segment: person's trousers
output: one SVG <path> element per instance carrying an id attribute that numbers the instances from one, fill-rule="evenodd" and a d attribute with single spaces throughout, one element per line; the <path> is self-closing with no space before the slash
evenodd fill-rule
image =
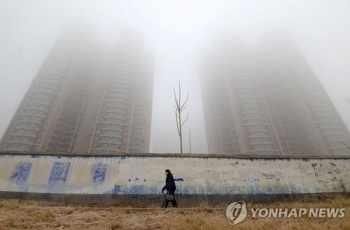
<path id="1" fill-rule="evenodd" d="M 169 200 L 165 200 L 162 206 L 162 208 L 166 208 L 169 202 Z M 171 201 L 174 208 L 175 206 L 177 209 L 177 206 L 178 208 L 177 203 L 175 199 L 175 196 L 174 196 L 174 200 Z M 172 190 L 168 191 L 168 193 L 166 194 L 174 195 L 175 191 L 177 189 Z"/>

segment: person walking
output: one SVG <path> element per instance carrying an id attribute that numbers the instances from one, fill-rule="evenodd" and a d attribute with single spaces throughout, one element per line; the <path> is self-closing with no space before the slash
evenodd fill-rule
<path id="1" fill-rule="evenodd" d="M 168 194 L 173 196 L 173 200 L 171 200 L 173 207 L 174 207 L 178 208 L 177 203 L 175 199 L 175 198 L 174 194 L 176 189 L 176 185 L 172 174 L 170 170 L 168 169 L 165 170 L 166 178 L 166 183 L 162 190 L 162 194 L 166 188 Z M 166 208 L 170 200 L 168 200 L 166 199 L 163 204 L 162 208 Z"/>

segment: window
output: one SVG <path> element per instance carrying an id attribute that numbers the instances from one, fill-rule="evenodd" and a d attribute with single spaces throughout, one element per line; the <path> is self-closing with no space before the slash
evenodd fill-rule
<path id="1" fill-rule="evenodd" d="M 29 128 L 26 133 L 26 135 L 33 135 L 34 131 L 33 130 L 29 130 Z"/>
<path id="2" fill-rule="evenodd" d="M 261 142 L 260 138 L 253 138 L 253 142 L 256 144 L 262 143 Z"/>
<path id="3" fill-rule="evenodd" d="M 23 143 L 29 143 L 30 137 L 23 137 L 22 140 Z"/>
<path id="4" fill-rule="evenodd" d="M 20 149 L 24 150 L 27 149 L 28 145 L 22 144 L 20 147 Z"/>
<path id="5" fill-rule="evenodd" d="M 27 121 L 28 121 L 30 120 L 30 116 L 24 116 L 23 115 L 22 120 Z"/>
<path id="6" fill-rule="evenodd" d="M 251 135 L 254 137 L 258 137 L 259 136 L 259 132 L 255 131 L 251 132 Z"/>
<path id="7" fill-rule="evenodd" d="M 21 137 L 19 136 L 14 136 L 13 139 L 15 141 L 20 141 L 21 139 Z"/>
<path id="8" fill-rule="evenodd" d="M 261 137 L 261 141 L 264 143 L 268 143 L 269 141 L 267 137 Z"/>
<path id="9" fill-rule="evenodd" d="M 15 150 L 18 146 L 18 144 L 14 143 L 13 143 L 10 148 L 11 150 Z"/>
<path id="10" fill-rule="evenodd" d="M 40 119 L 40 117 L 37 117 L 35 116 L 31 118 L 31 121 L 38 122 Z"/>
<path id="11" fill-rule="evenodd" d="M 15 133 L 18 134 L 24 134 L 25 130 L 26 129 L 15 129 Z"/>
<path id="12" fill-rule="evenodd" d="M 264 137 L 268 136 L 268 133 L 265 131 L 260 131 L 259 134 L 260 132 L 260 136 L 264 136 Z"/>
<path id="13" fill-rule="evenodd" d="M 256 150 L 260 151 L 259 150 L 261 151 L 264 150 L 263 147 L 263 145 L 259 145 L 261 144 L 257 145 L 254 146 L 256 146 Z"/>
<path id="14" fill-rule="evenodd" d="M 42 111 L 37 110 L 32 114 L 39 116 L 43 115 L 44 112 Z"/>

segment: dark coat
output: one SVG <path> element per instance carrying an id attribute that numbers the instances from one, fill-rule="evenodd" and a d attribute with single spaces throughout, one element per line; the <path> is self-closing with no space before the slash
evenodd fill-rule
<path id="1" fill-rule="evenodd" d="M 166 183 L 162 190 L 164 191 L 166 188 L 168 191 L 175 190 L 176 190 L 176 185 L 174 179 L 172 175 L 167 175 L 166 179 L 165 183 L 166 181 Z"/>

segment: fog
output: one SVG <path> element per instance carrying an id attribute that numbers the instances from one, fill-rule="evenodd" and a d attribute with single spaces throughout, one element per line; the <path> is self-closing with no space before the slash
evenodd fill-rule
<path id="1" fill-rule="evenodd" d="M 189 118 L 183 128 L 184 136 L 184 152 L 188 152 L 188 131 L 191 130 L 192 152 L 207 153 L 207 146 L 197 64 L 201 51 L 210 50 L 213 39 L 220 32 L 230 30 L 239 33 L 246 47 L 254 47 L 263 31 L 267 29 L 282 28 L 288 30 L 294 39 L 335 105 L 348 128 L 350 128 L 350 104 L 345 102 L 344 95 L 350 96 L 350 1 L 344 1 L 231 1 L 198 0 L 120 1 L 62 1 L 33 1 L 2 0 L 0 10 L 0 115 L 0 136 L 2 136 L 25 93 L 59 34 L 66 25 L 76 20 L 85 21 L 95 28 L 99 41 L 106 44 L 116 41 L 120 29 L 125 27 L 142 31 L 145 38 L 145 48 L 155 53 L 156 58 L 155 65 L 151 144 L 150 152 L 179 152 L 179 141 L 173 109 L 174 100 L 173 89 L 180 80 L 183 94 L 189 92 L 188 108 Z"/>

